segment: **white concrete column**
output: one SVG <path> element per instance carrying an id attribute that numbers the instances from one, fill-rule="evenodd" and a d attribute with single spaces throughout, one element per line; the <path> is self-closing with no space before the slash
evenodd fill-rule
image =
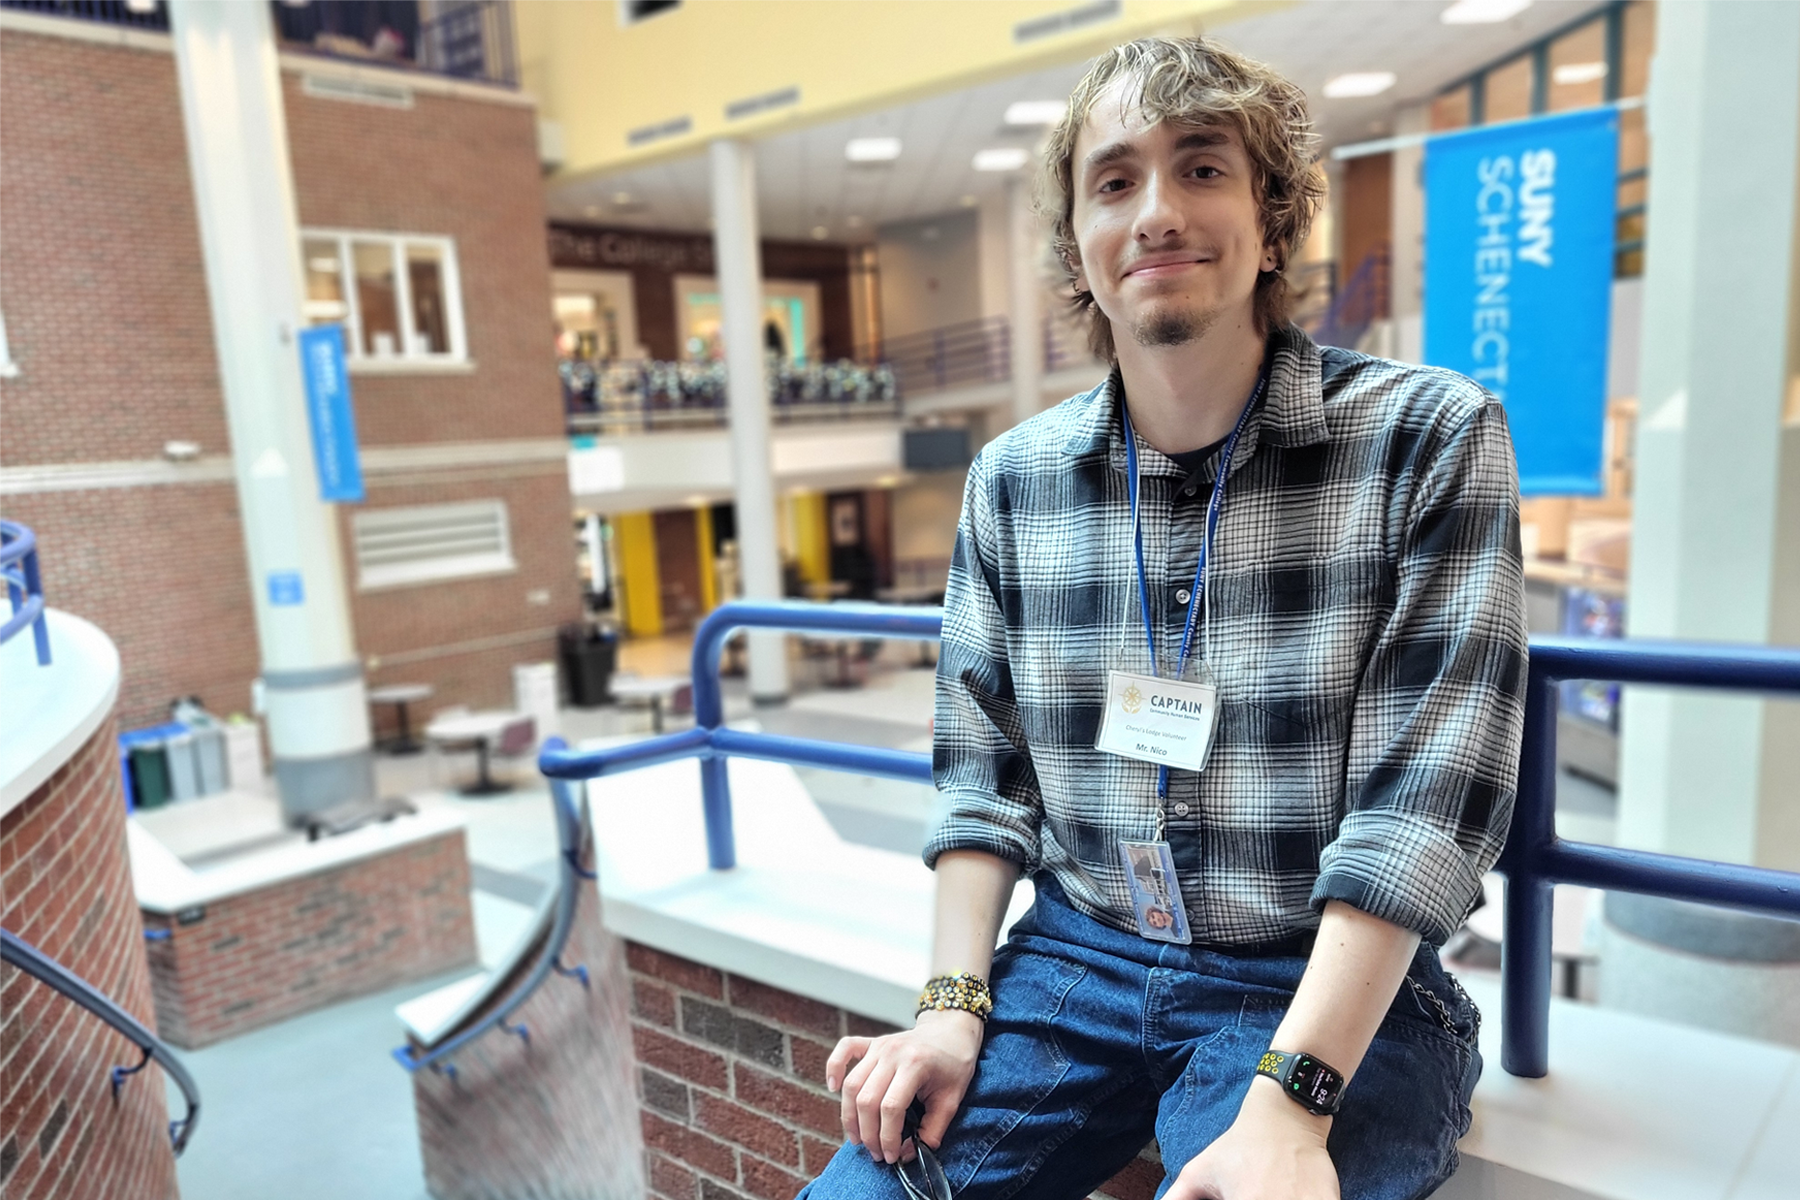
<path id="1" fill-rule="evenodd" d="M 1424 218 L 1424 194 L 1421 177 L 1424 148 L 1422 143 L 1398 147 L 1392 154 L 1391 209 L 1390 307 L 1394 331 L 1394 357 L 1407 362 L 1422 362 L 1422 285 Z M 1398 136 L 1423 134 L 1429 131 L 1429 104 L 1418 104 L 1397 110 L 1393 130 Z"/>
<path id="2" fill-rule="evenodd" d="M 720 294 L 735 490 L 735 518 L 745 599 L 778 600 L 783 596 L 775 493 L 770 454 L 770 408 L 763 350 L 761 272 L 753 148 L 747 142 L 723 139 L 711 143 L 710 153 L 716 272 Z M 760 633 L 750 635 L 749 678 L 752 700 L 766 703 L 783 701 L 788 693 L 786 638 L 780 634 Z"/>
<path id="3" fill-rule="evenodd" d="M 1010 241 L 1009 270 L 1009 304 L 1013 423 L 1022 421 L 1042 410 L 1044 366 L 1043 284 L 1039 272 L 1041 226 L 1032 208 L 1030 183 L 1021 177 L 1007 181 Z"/>
<path id="4" fill-rule="evenodd" d="M 302 328 L 300 242 L 270 7 L 219 0 L 177 0 L 170 7 L 180 91 L 217 354 L 226 404 L 256 617 L 274 768 L 287 818 L 375 795 L 370 729 L 361 662 L 355 652 L 335 515 L 320 498 L 295 333 Z"/>
<path id="5" fill-rule="evenodd" d="M 1784 399 L 1795 373 L 1796 175 L 1800 162 L 1800 4 L 1659 5 L 1657 55 L 1648 112 L 1654 155 L 1650 170 L 1629 621 L 1632 636 L 1757 643 L 1800 642 L 1800 430 L 1783 422 Z M 1631 689 L 1623 709 L 1619 838 L 1624 845 L 1724 861 L 1800 869 L 1800 721 L 1794 704 L 1717 693 Z M 1783 943 L 1783 923 L 1685 913 L 1662 902 L 1608 901 L 1609 938 L 1602 969 L 1602 1001 L 1743 1032 L 1800 1041 L 1800 964 L 1769 948 Z M 1700 920 L 1723 924 L 1694 942 Z M 1694 970 L 1695 955 L 1710 956 L 1704 971 Z"/>

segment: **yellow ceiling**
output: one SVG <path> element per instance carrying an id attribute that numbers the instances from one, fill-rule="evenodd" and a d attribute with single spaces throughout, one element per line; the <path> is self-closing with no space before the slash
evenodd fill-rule
<path id="1" fill-rule="evenodd" d="M 1272 5 L 1231 0 L 851 0 L 687 0 L 679 6 L 625 27 L 615 0 L 530 0 L 513 5 L 523 86 L 539 100 L 541 116 L 562 126 L 563 178 L 633 166 L 693 151 L 719 136 L 752 136 L 877 108 L 1029 69 L 1084 58 L 1132 37 L 1159 31 L 1189 31 Z M 798 88 L 798 102 L 730 119 L 726 107 Z M 680 131 L 633 143 L 631 134 L 656 127 Z M 1020 27 L 1038 23 L 1047 33 L 1019 40 Z"/>

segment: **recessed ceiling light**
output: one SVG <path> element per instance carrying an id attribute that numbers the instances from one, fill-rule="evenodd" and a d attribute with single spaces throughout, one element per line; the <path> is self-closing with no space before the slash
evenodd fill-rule
<path id="1" fill-rule="evenodd" d="M 1323 89 L 1324 96 L 1334 99 L 1376 96 L 1394 86 L 1397 78 L 1394 72 L 1355 72 L 1339 75 L 1326 82 Z"/>
<path id="2" fill-rule="evenodd" d="M 811 228 L 811 235 L 814 240 L 826 240 L 829 236 L 829 228 L 823 225 L 818 225 Z"/>
<path id="3" fill-rule="evenodd" d="M 967 194 L 960 197 L 960 203 L 962 207 L 969 208 L 977 207 L 979 203 L 978 197 L 972 194 Z"/>
<path id="4" fill-rule="evenodd" d="M 1475 24 L 1503 22 L 1531 7 L 1532 0 L 1458 0 L 1440 13 L 1440 20 L 1446 24 Z"/>
<path id="5" fill-rule="evenodd" d="M 875 162 L 890 161 L 898 158 L 901 152 L 901 142 L 899 138 L 883 136 L 854 138 L 847 143 L 845 150 L 847 160 L 853 162 Z"/>
<path id="6" fill-rule="evenodd" d="M 977 171 L 1011 171 L 1021 169 L 1028 161 L 1030 156 L 1028 150 L 1018 147 L 996 147 L 979 150 L 974 157 L 972 165 Z"/>
<path id="7" fill-rule="evenodd" d="M 631 193 L 624 191 L 617 191 L 612 196 L 612 203 L 617 206 L 628 206 L 634 201 Z"/>
<path id="8" fill-rule="evenodd" d="M 1066 101 L 1052 99 L 1016 101 L 1005 109 L 1004 120 L 1007 125 L 1022 126 L 1054 125 L 1062 119 L 1066 111 Z"/>
<path id="9" fill-rule="evenodd" d="M 1552 71 L 1553 83 L 1560 85 L 1579 85 L 1599 81 L 1607 75 L 1607 64 L 1603 61 L 1558 64 Z"/>

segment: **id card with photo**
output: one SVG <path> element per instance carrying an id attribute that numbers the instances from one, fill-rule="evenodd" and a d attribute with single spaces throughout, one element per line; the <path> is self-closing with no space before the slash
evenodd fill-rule
<path id="1" fill-rule="evenodd" d="M 1184 945 L 1191 944 L 1191 934 L 1169 845 L 1166 841 L 1126 841 L 1120 843 L 1120 851 L 1139 934 L 1147 939 Z"/>
<path id="2" fill-rule="evenodd" d="M 1206 764 L 1217 714 L 1217 688 L 1209 683 L 1184 681 L 1112 669 L 1107 674 L 1107 689 L 1096 746 L 1101 751 L 1173 768 L 1200 772 Z"/>

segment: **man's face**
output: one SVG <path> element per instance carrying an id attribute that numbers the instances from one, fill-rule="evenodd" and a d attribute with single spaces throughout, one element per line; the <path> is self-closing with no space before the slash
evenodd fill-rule
<path id="1" fill-rule="evenodd" d="M 1144 346 L 1176 346 L 1201 336 L 1224 316 L 1249 322 L 1257 273 L 1275 266 L 1274 252 L 1262 242 L 1251 161 L 1238 133 L 1226 125 L 1180 126 L 1166 121 L 1152 125 L 1132 102 L 1126 81 L 1117 81 L 1100 94 L 1077 136 L 1071 173 L 1073 228 L 1080 258 L 1076 288 L 1090 291 L 1121 342 L 1128 337 Z"/>

